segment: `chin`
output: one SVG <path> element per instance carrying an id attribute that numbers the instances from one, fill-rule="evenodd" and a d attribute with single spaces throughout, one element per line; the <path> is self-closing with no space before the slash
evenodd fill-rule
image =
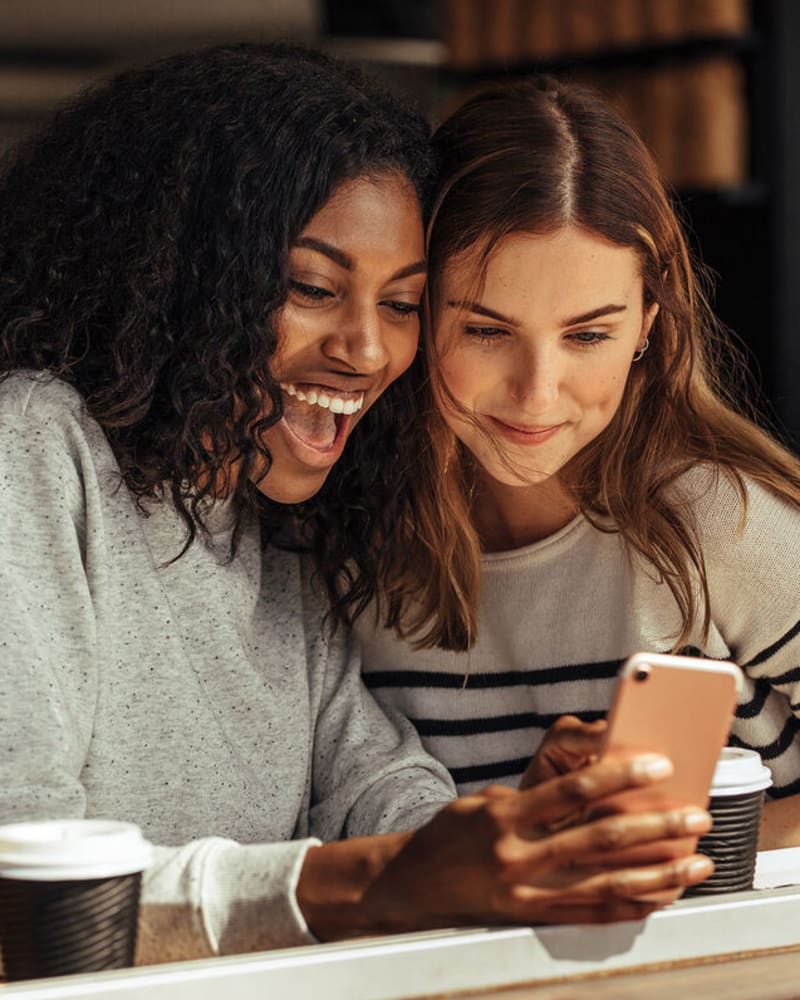
<path id="1" fill-rule="evenodd" d="M 276 503 L 288 505 L 293 505 L 305 502 L 313 498 L 322 488 L 327 479 L 327 475 L 307 478 L 303 476 L 303 481 L 271 481 L 271 472 L 257 486 L 258 490 L 266 497 Z"/>
<path id="2" fill-rule="evenodd" d="M 549 468 L 527 468 L 521 463 L 512 463 L 510 468 L 505 465 L 501 465 L 495 462 L 489 465 L 484 464 L 483 468 L 492 479 L 506 487 L 518 487 L 523 488 L 538 485 L 549 480 L 560 470 L 561 466 L 554 472 Z"/>

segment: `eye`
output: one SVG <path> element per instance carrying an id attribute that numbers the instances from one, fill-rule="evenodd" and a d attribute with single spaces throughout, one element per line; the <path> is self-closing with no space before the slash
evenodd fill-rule
<path id="1" fill-rule="evenodd" d="M 421 312 L 421 304 L 399 300 L 385 300 L 380 303 L 380 305 L 387 308 L 399 318 L 402 319 L 413 316 L 419 316 Z"/>
<path id="2" fill-rule="evenodd" d="M 330 298 L 334 298 L 334 293 L 322 287 L 290 279 L 289 283 L 290 289 L 300 297 L 312 303 L 318 303 Z"/>
<path id="3" fill-rule="evenodd" d="M 585 330 L 587 331 L 580 331 L 567 335 L 567 338 L 580 347 L 590 347 L 598 345 L 603 342 L 610 339 L 609 335 L 601 331 Z"/>
<path id="4" fill-rule="evenodd" d="M 507 331 L 501 328 L 488 326 L 468 325 L 465 328 L 466 335 L 482 343 L 492 343 L 497 342 L 507 336 Z"/>

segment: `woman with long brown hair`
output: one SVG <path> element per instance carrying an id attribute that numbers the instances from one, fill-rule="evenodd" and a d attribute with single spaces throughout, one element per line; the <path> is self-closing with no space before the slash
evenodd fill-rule
<path id="1" fill-rule="evenodd" d="M 551 732 L 526 782 L 555 766 L 560 754 L 572 763 L 596 747 L 620 662 L 635 650 L 692 651 L 740 663 L 747 682 L 730 740 L 759 751 L 774 775 L 764 840 L 793 839 L 800 783 L 799 711 L 800 463 L 743 409 L 738 383 L 745 366 L 711 314 L 700 276 L 654 162 L 640 139 L 605 102 L 588 92 L 543 79 L 486 90 L 466 102 L 435 134 L 441 174 L 429 232 L 429 384 L 424 385 L 411 504 L 402 544 L 384 555 L 386 581 L 377 610 L 383 627 L 374 631 L 368 617 L 359 626 L 368 684 L 379 699 L 412 718 L 429 750 L 446 763 L 463 792 L 489 779 L 516 784 L 547 731 Z"/>

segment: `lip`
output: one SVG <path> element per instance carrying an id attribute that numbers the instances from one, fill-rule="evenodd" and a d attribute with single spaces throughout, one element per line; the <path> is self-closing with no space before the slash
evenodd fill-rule
<path id="1" fill-rule="evenodd" d="M 312 405 L 317 405 L 325 409 L 329 409 L 334 415 L 345 414 L 352 414 L 360 411 L 363 407 L 366 395 L 364 391 L 346 391 L 338 390 L 316 383 L 289 383 L 282 381 L 280 385 L 284 395 Z"/>
<path id="2" fill-rule="evenodd" d="M 326 391 L 347 398 L 355 399 L 362 395 L 367 395 L 368 389 L 366 384 L 354 384 L 354 379 L 337 379 L 329 374 L 316 378 L 305 375 L 299 378 L 293 378 L 282 375 L 278 380 L 281 386 L 288 384 L 307 390 L 312 389 L 319 391 Z"/>
<path id="3" fill-rule="evenodd" d="M 338 415 L 337 420 L 337 432 L 333 443 L 328 449 L 317 449 L 298 437 L 283 417 L 276 426 L 281 429 L 288 449 L 296 460 L 302 464 L 311 468 L 324 469 L 329 468 L 338 461 L 342 454 L 346 445 L 350 431 L 355 421 L 351 415 Z"/>
<path id="4" fill-rule="evenodd" d="M 282 437 L 285 449 L 297 464 L 308 469 L 326 473 L 339 461 L 354 427 L 369 407 L 371 403 L 369 388 L 363 379 L 337 375 L 331 372 L 317 373 L 304 372 L 295 376 L 282 372 L 278 379 L 284 394 L 288 384 L 304 391 L 313 390 L 346 400 L 361 401 L 361 406 L 351 414 L 332 410 L 336 421 L 336 434 L 333 442 L 328 448 L 319 448 L 298 436 L 284 416 L 274 427 L 273 432 L 277 432 Z"/>
<path id="5" fill-rule="evenodd" d="M 547 426 L 523 427 L 507 423 L 495 417 L 488 416 L 487 419 L 494 429 L 512 442 L 528 446 L 536 446 L 547 442 L 566 426 L 565 422 Z"/>

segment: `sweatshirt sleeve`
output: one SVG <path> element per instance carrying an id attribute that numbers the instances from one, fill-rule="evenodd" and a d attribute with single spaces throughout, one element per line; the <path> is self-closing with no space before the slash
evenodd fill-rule
<path id="1" fill-rule="evenodd" d="M 91 742 L 98 686 L 95 599 L 102 573 L 102 555 L 92 547 L 100 544 L 102 526 L 87 518 L 87 496 L 96 484 L 95 454 L 68 409 L 51 419 L 33 416 L 22 407 L 0 411 L 0 609 L 2 656 L 0 663 L 0 824 L 37 819 L 81 817 L 87 815 L 87 798 L 81 779 Z M 318 841 L 310 838 L 286 843 L 244 845 L 210 836 L 178 846 L 156 846 L 155 863 L 144 873 L 139 960 L 144 962 L 314 943 L 295 900 L 295 888 L 306 850 Z M 92 559 L 101 564 L 89 579 L 85 565 Z"/>
<path id="2" fill-rule="evenodd" d="M 295 892 L 306 851 L 321 841 L 311 838 L 284 843 L 243 845 L 223 838 L 208 837 L 177 847 L 156 847 L 154 862 L 144 875 L 141 900 L 142 904 L 137 945 L 137 964 L 182 960 L 317 943 L 306 924 L 296 900 Z"/>
<path id="3" fill-rule="evenodd" d="M 314 760 L 309 832 L 323 840 L 415 829 L 455 797 L 455 788 L 447 769 L 424 750 L 412 724 L 399 713 L 389 713 L 380 707 L 363 683 L 360 671 L 360 657 L 355 636 L 340 629 L 332 639 L 328 637 L 321 600 L 313 595 L 308 579 L 305 588 L 308 661 L 323 670 L 314 742 Z"/>
<path id="4" fill-rule="evenodd" d="M 96 640 L 93 598 L 84 569 L 86 524 L 80 469 L 58 429 L 17 414 L 0 418 L 0 598 L 2 626 L 2 665 L 0 669 L 0 704 L 3 738 L 0 748 L 0 818 L 4 821 L 26 818 L 82 816 L 87 800 L 79 779 L 91 738 L 97 686 L 95 651 Z"/>

